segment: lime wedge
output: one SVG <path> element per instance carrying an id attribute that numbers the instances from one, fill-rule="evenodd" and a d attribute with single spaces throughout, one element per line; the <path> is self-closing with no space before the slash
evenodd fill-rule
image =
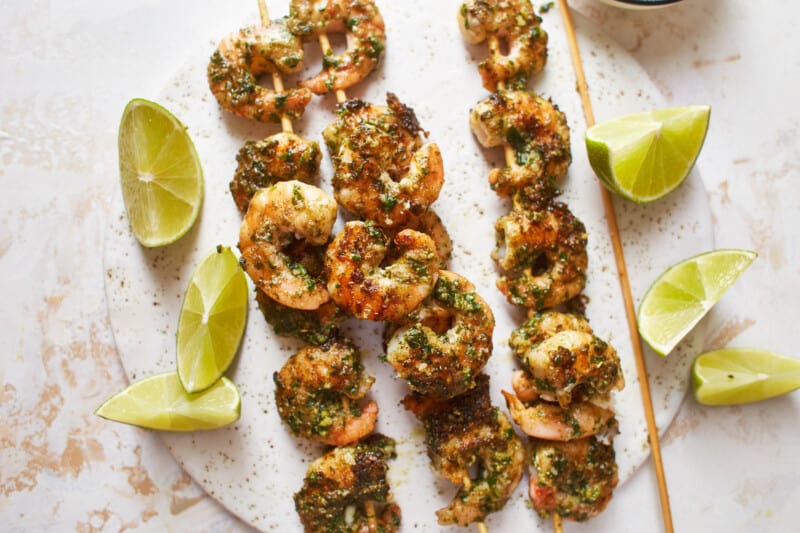
<path id="1" fill-rule="evenodd" d="M 124 390 L 111 397 L 96 410 L 95 414 L 107 419 L 151 429 L 174 431 L 190 431 L 219 428 L 235 422 L 240 417 L 240 395 L 235 385 L 224 377 L 207 390 L 199 393 L 188 393 L 184 390 L 176 373 L 168 372 L 143 379 L 132 384 Z"/>
<path id="2" fill-rule="evenodd" d="M 753 402 L 777 396 L 800 388 L 800 360 L 794 358 L 768 351 L 744 348 L 727 348 L 702 354 L 695 359 L 693 366 L 693 384 L 695 397 L 699 403 L 710 405 L 726 405 Z"/>
<path id="3" fill-rule="evenodd" d="M 180 314 L 177 333 L 177 369 L 182 383 L 187 392 L 198 392 L 214 384 L 222 375 L 235 357 L 245 327 L 248 302 L 248 290 L 246 278 L 235 254 L 227 247 L 218 246 L 215 251 L 208 255 L 195 270 L 186 292 Z"/>
<path id="4" fill-rule="evenodd" d="M 148 247 L 162 246 L 176 241 L 190 229 L 197 217 L 202 202 L 203 190 L 203 174 L 199 159 L 193 144 L 184 127 L 169 111 L 157 104 L 143 99 L 133 99 L 126 105 L 119 127 L 118 140 L 120 173 L 123 199 L 133 233 L 142 245 Z"/>
<path id="5" fill-rule="evenodd" d="M 709 123 L 710 107 L 698 105 L 657 110 L 623 116 L 596 125 L 586 130 L 585 139 L 589 162 L 602 183 L 611 191 L 637 203 L 647 203 L 661 198 L 678 187 L 688 175 L 703 145 Z"/>
<path id="6" fill-rule="evenodd" d="M 725 292 L 748 267 L 757 255 L 755 252 L 735 249 L 722 249 L 701 254 L 690 258 L 670 267 L 655 280 L 648 290 L 639 306 L 637 317 L 639 330 L 644 340 L 658 353 L 663 356 L 667 355 L 721 297 Z"/>

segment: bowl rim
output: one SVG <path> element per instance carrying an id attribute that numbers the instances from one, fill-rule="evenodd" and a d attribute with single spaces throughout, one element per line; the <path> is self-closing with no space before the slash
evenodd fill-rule
<path id="1" fill-rule="evenodd" d="M 661 6 L 680 2 L 681 0 L 601 0 L 610 4 L 625 4 L 633 6 Z"/>

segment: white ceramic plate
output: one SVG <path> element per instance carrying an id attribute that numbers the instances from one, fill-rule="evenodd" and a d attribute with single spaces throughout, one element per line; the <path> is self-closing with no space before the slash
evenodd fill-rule
<path id="1" fill-rule="evenodd" d="M 490 169 L 503 163 L 502 151 L 481 150 L 468 129 L 468 110 L 486 94 L 475 66 L 485 54 L 485 47 L 469 47 L 463 43 L 455 18 L 459 2 L 378 1 L 387 25 L 387 53 L 379 70 L 347 94 L 381 104 L 389 90 L 416 111 L 422 125 L 439 145 L 445 159 L 446 183 L 436 206 L 456 244 L 450 268 L 471 280 L 493 308 L 497 320 L 494 355 L 487 365 L 495 405 L 504 406 L 499 389 L 509 387 L 515 364 L 505 341 L 524 316 L 495 290 L 496 269 L 489 255 L 494 245 L 494 221 L 508 209 L 490 190 L 485 179 Z M 167 85 L 160 100 L 186 124 L 201 156 L 206 178 L 206 198 L 196 227 L 180 241 L 163 249 L 142 249 L 129 230 L 120 198 L 111 216 L 105 247 L 106 289 L 111 321 L 120 357 L 131 380 L 175 367 L 175 329 L 185 287 L 196 265 L 216 244 L 236 245 L 240 218 L 228 191 L 237 152 L 245 140 L 262 138 L 277 131 L 277 126 L 257 124 L 222 113 L 209 91 L 204 75 L 211 49 L 201 50 Z M 242 393 L 242 417 L 233 427 L 211 432 L 163 435 L 164 442 L 191 476 L 230 511 L 262 530 L 299 530 L 291 495 L 300 488 L 308 463 L 320 455 L 322 448 L 292 437 L 279 419 L 274 403 L 272 375 L 301 344 L 274 336 L 252 301 L 244 342 L 230 375 Z M 550 37 L 548 66 L 529 86 L 558 103 L 571 125 L 574 160 L 561 198 L 585 223 L 589 232 L 588 315 L 597 334 L 613 342 L 621 357 L 627 385 L 614 399 L 622 432 L 615 440 L 621 482 L 627 480 L 648 455 L 645 421 L 619 286 L 599 190 L 586 159 L 583 143 L 584 123 L 559 13 L 555 9 L 544 15 L 544 26 Z M 388 365 L 379 362 L 381 325 L 351 320 L 346 328 L 361 348 L 367 370 L 378 378 L 371 394 L 381 407 L 378 430 L 397 439 L 399 458 L 391 464 L 390 479 L 394 493 L 404 512 L 403 530 L 439 530 L 433 513 L 451 498 L 456 488 L 434 479 L 425 454 L 421 425 L 398 404 L 407 391 Z M 645 207 L 616 201 L 634 294 L 640 298 L 649 284 L 666 266 L 712 247 L 710 216 L 700 178 L 695 171 L 681 188 L 663 201 Z M 627 53 L 576 16 L 583 55 L 598 120 L 665 105 L 657 89 Z M 700 329 L 665 360 L 646 352 L 658 425 L 664 430 L 675 414 L 688 387 L 689 355 L 703 343 Z M 529 506 L 523 482 L 504 511 L 488 518 L 490 531 L 516 531 L 522 523 L 548 531 L 551 526 L 539 520 Z M 321 130 L 333 119 L 334 98 L 316 98 L 295 126 L 295 132 L 321 142 Z M 326 153 L 320 186 L 329 191 L 332 172 Z M 270 1 L 272 16 L 285 15 L 286 5 Z M 319 64 L 311 44 L 307 60 L 315 72 Z M 237 28 L 221 28 L 208 41 L 215 41 Z M 249 22 L 257 20 L 255 1 Z"/>

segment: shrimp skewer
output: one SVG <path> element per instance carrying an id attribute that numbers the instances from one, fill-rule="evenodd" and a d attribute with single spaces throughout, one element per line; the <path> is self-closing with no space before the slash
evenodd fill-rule
<path id="1" fill-rule="evenodd" d="M 237 167 L 229 186 L 235 204 L 245 220 L 252 200 L 263 189 L 268 189 L 279 183 L 297 181 L 310 185 L 317 177 L 322 156 L 318 143 L 294 134 L 291 119 L 298 115 L 288 106 L 277 106 L 270 120 L 276 121 L 279 114 L 282 131 L 261 140 L 245 142 L 236 157 Z M 290 33 L 285 20 L 270 21 L 265 0 L 258 0 L 261 27 L 251 27 L 223 41 L 219 48 L 220 61 L 230 55 L 226 73 L 230 75 L 228 90 L 233 92 L 237 83 L 247 77 L 248 67 L 255 74 L 257 69 L 241 57 L 242 64 L 232 63 L 234 51 L 268 64 L 264 68 L 271 72 L 274 92 L 280 98 L 289 94 L 284 87 L 281 72 L 292 72 L 298 69 L 303 54 L 301 40 Z M 344 315 L 333 302 L 320 303 L 325 297 L 319 298 L 311 307 L 321 303 L 317 309 L 308 309 L 307 305 L 298 306 L 279 287 L 283 281 L 280 276 L 272 288 L 258 287 L 256 298 L 266 319 L 276 334 L 296 337 L 316 345 L 324 344 L 332 335 Z M 298 273 L 304 269 L 314 278 L 318 278 L 323 267 L 322 258 L 324 251 L 319 243 L 296 241 L 284 249 Z M 256 87 L 254 80 L 246 85 L 255 91 L 248 101 L 258 103 L 259 95 L 270 93 L 265 89 Z M 336 205 L 326 198 L 322 208 L 335 218 Z M 260 222 L 253 226 L 248 226 L 248 233 L 260 232 Z M 263 208 L 264 196 L 260 196 L 253 209 Z M 260 257 L 251 257 L 251 267 L 263 262 Z M 212 91 L 219 99 L 220 93 L 212 83 Z M 233 71 L 237 69 L 242 78 L 236 78 Z M 301 191 L 306 190 L 304 185 L 295 183 Z M 294 284 L 295 293 L 299 293 L 299 286 Z M 249 116 L 234 109 L 233 113 Z M 316 190 L 312 196 L 318 196 L 321 191 Z M 251 274 L 258 276 L 251 268 Z"/>
<path id="2" fill-rule="evenodd" d="M 613 449 L 610 442 L 600 443 L 594 435 L 599 434 L 609 441 L 617 427 L 613 411 L 586 400 L 607 399 L 609 390 L 625 385 L 614 349 L 593 335 L 587 321 L 570 315 L 539 311 L 563 304 L 578 296 L 584 288 L 587 261 L 585 228 L 564 205 L 554 202 L 557 180 L 565 174 L 571 160 L 568 124 L 555 105 L 523 90 L 528 76 L 542 69 L 546 56 L 547 35 L 538 28 L 541 19 L 535 15 L 530 0 L 463 0 L 458 19 L 464 39 L 474 45 L 488 38 L 489 58 L 478 66 L 486 89 L 496 91 L 474 109 L 469 120 L 478 141 L 486 147 L 503 145 L 507 168 L 493 170 L 489 177 L 491 187 L 501 196 L 511 196 L 513 212 L 497 221 L 498 245 L 492 256 L 507 273 L 497 283 L 510 302 L 530 308 L 532 318 L 512 335 L 510 345 L 525 368 L 514 377 L 515 396 L 503 390 L 513 418 L 525 433 L 534 437 L 536 451 L 531 471 L 530 498 L 541 515 L 552 514 L 555 533 L 562 533 L 561 515 L 580 521 L 603 510 L 617 481 Z M 572 479 L 583 479 L 591 484 L 592 495 L 573 490 Z M 501 53 L 498 37 L 508 40 L 509 55 Z M 598 460 L 585 467 L 582 458 L 597 455 Z M 551 350 L 554 346 L 563 351 L 554 356 Z M 594 357 L 589 365 L 583 359 L 590 354 Z M 557 454 L 561 462 L 551 461 Z"/>
<path id="3" fill-rule="evenodd" d="M 373 0 L 291 0 L 289 26 L 295 34 L 304 38 L 315 35 L 319 42 L 327 70 L 300 84 L 318 94 L 334 92 L 340 107 L 340 117 L 322 133 L 334 161 L 335 174 L 333 183 L 336 199 L 348 210 L 385 228 L 407 228 L 414 220 L 420 218 L 437 198 L 443 183 L 444 168 L 438 146 L 432 142 L 423 144 L 420 133 L 427 135 L 420 127 L 412 110 L 403 104 L 390 92 L 387 98 L 388 107 L 376 106 L 358 100 L 348 101 L 345 90 L 362 80 L 377 64 L 384 47 L 385 35 L 384 22 Z M 342 54 L 336 54 L 331 47 L 327 31 L 345 31 L 349 48 Z"/>
<path id="4" fill-rule="evenodd" d="M 258 141 L 247 141 L 237 155 L 237 168 L 229 187 L 240 212 L 244 215 L 250 201 L 258 189 L 270 186 L 279 181 L 299 180 L 305 182 L 311 182 L 318 172 L 321 158 L 318 144 L 294 134 L 291 119 L 296 113 L 292 113 L 285 104 L 276 104 L 276 108 L 270 112 L 274 116 L 270 120 L 280 117 L 282 132 Z M 263 53 L 275 66 L 266 70 L 271 71 L 276 102 L 282 101 L 286 94 L 279 65 L 302 59 L 301 42 L 287 30 L 285 21 L 281 20 L 274 24 L 270 21 L 265 0 L 258 0 L 262 28 L 247 30 L 254 33 L 258 31 L 266 32 L 278 27 L 281 33 L 289 34 L 284 40 L 296 39 L 298 48 L 293 56 L 277 56 L 269 47 L 279 47 L 267 37 L 240 37 L 230 44 L 231 38 L 224 40 L 219 49 L 240 48 L 245 58 Z M 251 80 L 244 84 L 257 93 L 266 91 Z M 212 79 L 212 88 L 219 99 L 220 89 L 216 89 Z M 235 92 L 235 82 L 231 82 L 228 92 Z M 214 63 L 213 59 L 209 72 L 213 71 Z M 284 43 L 284 48 L 294 49 Z M 248 115 L 233 110 L 234 113 Z M 256 73 L 256 67 L 250 67 Z"/>
<path id="5" fill-rule="evenodd" d="M 376 516 L 373 500 L 362 496 L 359 501 L 363 506 L 368 531 L 394 531 L 399 524 L 400 518 L 400 509 L 395 503 L 386 504 L 384 511 L 380 517 Z M 385 458 L 394 458 L 394 441 L 386 438 L 381 435 L 377 435 L 364 441 L 366 446 L 371 446 L 374 442 L 378 447 L 388 449 L 381 456 L 385 464 Z M 332 56 L 332 48 L 326 32 L 323 30 L 318 33 L 318 40 L 325 58 Z M 323 82 L 324 86 L 329 89 L 333 86 L 338 104 L 342 104 L 348 100 L 343 87 L 337 87 L 335 83 L 327 84 Z M 309 527 L 298 499 L 303 491 L 294 497 L 304 525 Z M 340 397 L 341 405 L 344 411 L 350 411 L 349 397 L 345 395 Z M 383 27 L 383 22 L 375 7 L 374 16 L 377 27 L 382 33 Z M 382 41 L 378 41 L 380 49 L 376 48 L 373 40 L 373 49 L 376 63 L 383 48 Z M 328 457 L 336 455 L 341 448 L 338 448 L 316 462 L 324 465 Z M 321 73 L 311 80 L 307 80 L 304 85 L 314 87 L 316 81 L 323 77 Z M 290 9 L 293 15 L 298 4 L 304 8 L 310 6 L 302 2 L 293 2 Z M 263 18 L 266 11 L 264 0 L 259 0 L 259 5 Z M 329 70 L 330 77 L 335 80 L 335 73 L 336 69 L 333 64 Z M 371 431 L 374 426 L 374 417 L 367 423 Z M 377 405 L 373 403 L 367 405 L 372 405 L 377 416 Z M 313 92 L 321 93 L 325 92 L 316 87 Z M 276 87 L 282 82 L 274 77 Z M 373 68 L 369 65 L 367 73 Z M 341 465 L 335 470 L 342 470 Z M 384 497 L 383 501 L 391 502 Z M 342 474 L 336 474 L 337 479 Z M 325 521 L 329 522 L 328 516 Z M 385 484 L 385 476 L 383 482 Z"/>

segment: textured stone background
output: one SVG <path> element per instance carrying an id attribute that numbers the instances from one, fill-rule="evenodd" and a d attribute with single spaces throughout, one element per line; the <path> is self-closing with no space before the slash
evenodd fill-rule
<path id="1" fill-rule="evenodd" d="M 104 399 L 126 386 L 108 324 L 103 290 L 102 245 L 110 192 L 117 186 L 116 129 L 123 104 L 135 96 L 153 97 L 188 55 L 212 48 L 208 37 L 238 26 L 247 13 L 255 11 L 255 1 L 205 2 L 174 1 L 64 2 L 8 0 L 0 15 L 0 179 L 4 193 L 0 199 L 0 358 L 0 522 L 4 531 L 242 531 L 247 529 L 199 489 L 181 469 L 153 433 L 97 419 L 91 413 Z M 576 0 L 573 6 L 614 37 L 639 60 L 672 104 L 711 103 L 713 121 L 702 156 L 703 177 L 714 219 L 717 246 L 755 249 L 761 257 L 711 314 L 709 349 L 729 345 L 762 347 L 794 355 L 800 272 L 800 193 L 797 90 L 800 85 L 800 51 L 793 36 L 800 7 L 790 0 L 762 3 L 740 0 L 688 0 L 680 6 L 655 12 L 625 12 L 588 0 Z M 800 505 L 799 394 L 753 405 L 710 409 L 688 399 L 662 441 L 674 516 L 678 531 L 789 531 L 796 527 L 796 508 Z M 631 522 L 614 527 L 619 531 L 658 530 L 660 521 L 655 483 L 648 465 L 617 493 L 614 504 L 631 508 Z M 592 523 L 574 529 L 595 530 Z"/>

